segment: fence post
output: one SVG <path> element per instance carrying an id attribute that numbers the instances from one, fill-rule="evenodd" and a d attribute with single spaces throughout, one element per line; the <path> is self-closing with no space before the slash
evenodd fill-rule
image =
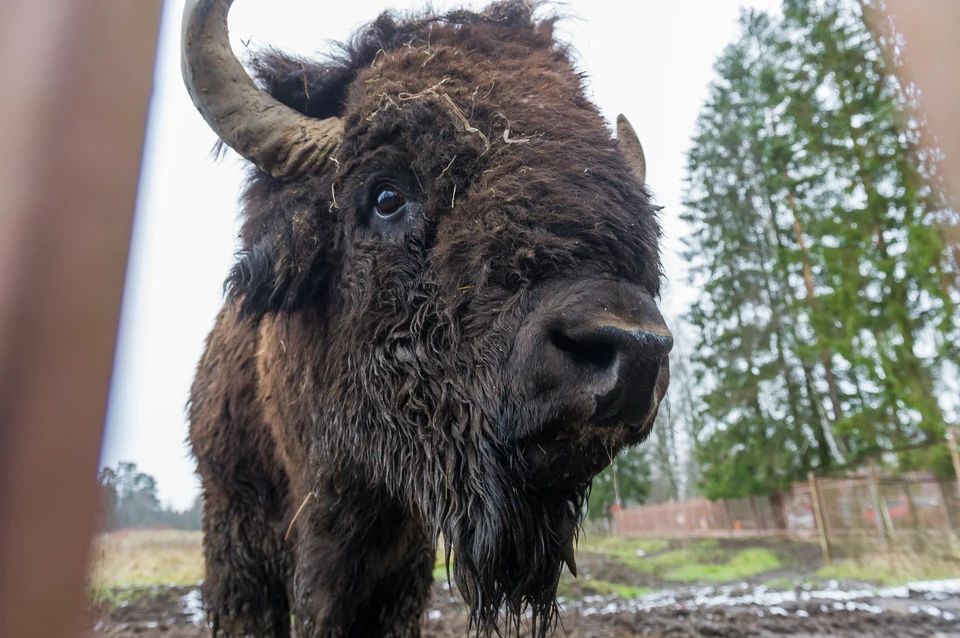
<path id="1" fill-rule="evenodd" d="M 958 448 L 957 437 L 958 439 L 957 429 L 955 426 L 951 426 L 946 433 L 946 438 L 951 455 L 955 474 L 955 481 L 958 495 L 960 495 L 960 452 L 958 452 Z"/>
<path id="2" fill-rule="evenodd" d="M 819 538 L 825 565 L 830 565 L 831 561 L 829 548 L 829 544 L 825 528 L 823 522 L 817 490 L 817 481 L 813 472 L 808 472 L 808 481 L 810 488 L 811 499 Z"/>
<path id="3" fill-rule="evenodd" d="M 919 517 L 916 505 L 910 490 L 910 482 L 903 478 L 899 481 L 904 492 L 911 520 L 914 536 L 918 536 L 921 530 Z"/>
<path id="4" fill-rule="evenodd" d="M 825 531 L 828 540 L 833 533 L 833 522 L 831 519 L 829 505 L 824 489 L 823 480 L 817 477 L 816 483 L 816 487 L 822 515 L 822 521 Z"/>
<path id="5" fill-rule="evenodd" d="M 729 509 L 729 505 L 727 499 L 724 499 L 721 501 L 724 518 L 724 523 L 726 531 L 732 531 L 733 524 Z"/>
<path id="6" fill-rule="evenodd" d="M 938 497 L 940 513 L 944 518 L 944 525 L 947 533 L 953 535 L 955 532 L 950 515 L 950 512 L 946 500 L 946 495 L 939 481 L 934 481 L 933 485 L 937 488 L 939 499 Z"/>
<path id="7" fill-rule="evenodd" d="M 871 456 L 868 460 L 869 466 L 867 474 L 867 481 L 870 495 L 875 516 L 875 522 L 882 547 L 885 552 L 889 550 L 889 546 L 886 525 L 886 507 L 879 490 L 876 475 L 876 468 L 874 459 Z"/>
<path id="8" fill-rule="evenodd" d="M 789 538 L 791 535 L 791 531 L 788 516 L 788 511 L 787 498 L 785 493 L 781 492 L 779 501 L 780 517 L 780 521 L 785 536 Z M 793 485 L 791 485 L 790 496 L 791 502 L 793 499 Z"/>
<path id="9" fill-rule="evenodd" d="M 761 528 L 759 516 L 755 501 L 755 497 L 752 495 L 749 496 L 749 502 L 754 523 L 753 527 L 754 529 L 754 536 L 760 536 Z"/>

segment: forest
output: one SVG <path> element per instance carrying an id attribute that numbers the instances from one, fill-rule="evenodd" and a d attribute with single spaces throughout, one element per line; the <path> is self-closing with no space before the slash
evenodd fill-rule
<path id="1" fill-rule="evenodd" d="M 649 444 L 629 451 L 595 481 L 590 516 L 604 516 L 610 504 L 656 502 L 699 495 L 714 499 L 773 494 L 813 472 L 824 476 L 851 467 L 871 455 L 881 454 L 889 473 L 924 470 L 946 479 L 954 474 L 946 446 L 937 443 L 960 416 L 960 246 L 947 240 L 958 224 L 957 206 L 944 193 L 938 167 L 942 153 L 921 143 L 923 97 L 903 71 L 909 46 L 882 11 L 882 0 L 785 0 L 777 14 L 743 10 L 739 39 L 729 44 L 715 64 L 716 78 L 700 113 L 687 160 L 687 188 L 683 219 L 689 227 L 685 255 L 698 300 L 685 316 L 673 318 L 678 347 L 671 356 L 671 387 Z M 883 451 L 908 447 L 909 453 L 883 456 Z"/>
<path id="2" fill-rule="evenodd" d="M 105 531 L 110 530 L 136 528 L 167 528 L 193 530 L 200 530 L 202 501 L 198 494 L 190 508 L 182 511 L 178 511 L 169 506 L 163 506 L 157 495 L 158 488 L 156 478 L 139 470 L 135 463 L 121 462 L 116 468 L 106 467 L 100 470 L 97 480 L 100 491 L 103 510 L 101 518 L 101 528 Z"/>

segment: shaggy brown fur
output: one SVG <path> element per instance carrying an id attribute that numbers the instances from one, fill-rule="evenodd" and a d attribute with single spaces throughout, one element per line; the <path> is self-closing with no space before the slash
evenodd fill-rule
<path id="1" fill-rule="evenodd" d="M 440 532 L 454 552 L 453 575 L 480 632 L 517 626 L 524 611 L 532 610 L 534 635 L 546 635 L 555 619 L 555 593 L 565 547 L 576 532 L 591 478 L 622 448 L 645 437 L 666 387 L 666 367 L 634 373 L 643 383 L 642 422 L 625 425 L 621 399 L 605 408 L 541 348 L 546 336 L 603 313 L 625 322 L 659 321 L 657 311 L 634 301 L 659 295 L 659 227 L 646 189 L 636 181 L 571 63 L 568 51 L 554 40 L 551 20 L 534 20 L 529 5 L 515 1 L 493 5 L 482 14 L 461 13 L 402 20 L 387 13 L 357 35 L 337 59 L 315 64 L 268 52 L 253 62 L 257 77 L 274 97 L 312 117 L 342 116 L 346 124 L 343 144 L 322 172 L 286 184 L 256 171 L 244 196 L 243 250 L 228 281 L 229 298 L 208 341 L 192 392 L 190 437 L 204 489 L 205 602 L 216 635 L 289 636 L 292 611 L 298 636 L 418 636 Z M 389 182 L 407 198 L 403 214 L 387 220 L 374 213 L 376 188 Z M 591 351 L 559 345 L 585 369 L 608 365 Z"/>

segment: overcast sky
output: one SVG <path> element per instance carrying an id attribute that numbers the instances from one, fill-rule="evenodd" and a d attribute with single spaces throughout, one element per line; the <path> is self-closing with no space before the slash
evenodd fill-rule
<path id="1" fill-rule="evenodd" d="M 199 489 L 186 443 L 185 402 L 203 343 L 222 301 L 222 284 L 233 258 L 238 228 L 236 210 L 244 163 L 235 154 L 215 163 L 209 153 L 216 139 L 190 102 L 179 73 L 179 37 L 183 0 L 166 0 L 164 12 L 146 146 L 101 465 L 129 460 L 157 478 L 161 501 L 182 509 L 190 504 Z M 575 44 L 581 68 L 589 74 L 592 96 L 609 122 L 622 112 L 630 119 L 644 146 L 647 162 L 647 181 L 664 210 L 664 263 L 669 282 L 662 301 L 668 318 L 682 312 L 692 297 L 679 254 L 684 227 L 680 221 L 685 159 L 697 114 L 706 97 L 715 58 L 736 35 L 741 5 L 770 10 L 779 5 L 779 0 L 570 0 L 559 8 L 572 18 L 561 25 L 562 36 Z M 326 3 L 313 0 L 239 0 L 231 12 L 231 34 L 235 49 L 273 45 L 306 56 L 325 49 L 329 40 L 342 40 L 385 8 L 420 9 L 424 2 L 371 0 Z M 442 10 L 463 3 L 433 2 Z M 467 7 L 483 7 L 486 2 L 466 2 Z"/>

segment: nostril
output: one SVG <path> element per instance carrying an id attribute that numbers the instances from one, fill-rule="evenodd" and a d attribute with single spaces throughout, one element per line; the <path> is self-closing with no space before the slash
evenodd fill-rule
<path id="1" fill-rule="evenodd" d="M 674 342 L 672 337 L 648 332 L 641 332 L 634 335 L 639 345 L 651 359 L 662 360 L 673 348 Z"/>
<path id="2" fill-rule="evenodd" d="M 594 333 L 585 337 L 573 338 L 559 330 L 554 330 L 549 333 L 550 343 L 558 350 L 565 354 L 570 361 L 579 367 L 598 372 L 607 370 L 613 366 L 617 355 L 617 349 L 614 344 Z"/>

